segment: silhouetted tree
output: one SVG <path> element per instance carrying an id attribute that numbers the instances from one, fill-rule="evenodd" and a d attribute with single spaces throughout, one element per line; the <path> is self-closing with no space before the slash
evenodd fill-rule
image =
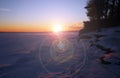
<path id="1" fill-rule="evenodd" d="M 87 15 L 90 19 L 91 21 L 94 20 L 99 20 L 103 18 L 104 18 L 103 9 L 104 11 L 104 0 L 89 0 L 89 1 L 86 7 L 85 7 L 87 10 Z"/>
<path id="2" fill-rule="evenodd" d="M 89 0 L 86 7 L 85 7 L 87 10 L 87 15 L 89 18 L 91 23 L 93 21 L 97 23 L 97 25 L 120 25 L 120 0 Z"/>

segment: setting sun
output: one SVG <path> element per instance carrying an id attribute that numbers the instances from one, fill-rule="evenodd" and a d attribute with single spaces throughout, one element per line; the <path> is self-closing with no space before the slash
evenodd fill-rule
<path id="1" fill-rule="evenodd" d="M 53 31 L 55 32 L 59 32 L 63 30 L 61 25 L 56 25 L 54 26 L 53 27 Z"/>

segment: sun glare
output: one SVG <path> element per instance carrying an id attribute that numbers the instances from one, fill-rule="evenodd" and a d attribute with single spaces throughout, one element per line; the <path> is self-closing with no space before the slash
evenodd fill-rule
<path id="1" fill-rule="evenodd" d="M 62 26 L 60 25 L 56 25 L 54 26 L 53 27 L 53 32 L 58 32 L 62 31 Z"/>

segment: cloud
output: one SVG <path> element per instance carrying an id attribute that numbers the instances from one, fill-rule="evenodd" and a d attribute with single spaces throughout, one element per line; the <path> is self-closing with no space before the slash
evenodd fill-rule
<path id="1" fill-rule="evenodd" d="M 5 8 L 0 8 L 0 12 L 10 12 L 12 10 Z"/>
<path id="2" fill-rule="evenodd" d="M 83 27 L 83 23 L 81 22 L 77 22 L 79 23 L 72 24 L 71 27 L 76 28 L 78 28 Z"/>

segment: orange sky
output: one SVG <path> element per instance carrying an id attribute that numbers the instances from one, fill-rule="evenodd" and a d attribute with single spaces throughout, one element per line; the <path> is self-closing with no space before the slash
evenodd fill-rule
<path id="1" fill-rule="evenodd" d="M 0 32 L 49 32 L 53 31 L 53 25 L 46 26 L 32 25 L 16 25 L 18 26 L 14 25 L 9 26 L 11 25 L 0 25 Z M 76 24 L 74 24 L 70 26 L 62 26 L 62 31 L 76 31 L 80 30 L 81 26 L 82 28 L 82 23 L 78 25 Z"/>
<path id="2" fill-rule="evenodd" d="M 84 7 L 86 6 L 87 0 L 17 0 L 0 0 L 0 32 L 48 32 L 53 31 L 53 26 L 57 25 L 61 25 L 62 27 L 62 31 L 75 31 L 80 30 L 80 27 L 84 25 L 81 22 L 88 20 L 88 18 L 86 14 L 86 11 Z"/>

